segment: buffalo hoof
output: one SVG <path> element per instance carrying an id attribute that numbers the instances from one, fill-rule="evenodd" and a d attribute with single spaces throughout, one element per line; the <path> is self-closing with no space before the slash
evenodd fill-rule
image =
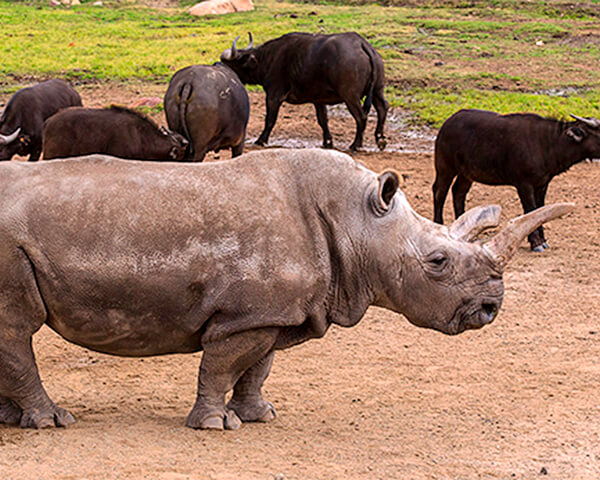
<path id="1" fill-rule="evenodd" d="M 538 253 L 542 252 L 544 251 L 544 247 L 541 245 L 537 245 L 539 246 L 533 247 L 531 249 L 532 251 Z"/>
<path id="2" fill-rule="evenodd" d="M 263 400 L 263 401 L 255 405 L 247 405 L 237 404 L 232 401 L 229 402 L 228 407 L 235 411 L 239 418 L 244 422 L 261 422 L 265 423 L 274 420 L 276 417 L 276 412 L 272 404 Z"/>
<path id="3" fill-rule="evenodd" d="M 378 147 L 380 151 L 382 151 L 386 148 L 387 144 L 387 140 L 384 138 L 381 138 L 377 139 L 377 147 Z"/>
<path id="4" fill-rule="evenodd" d="M 24 410 L 20 420 L 20 426 L 23 428 L 32 428 L 37 429 L 57 427 L 66 427 L 75 422 L 74 418 L 69 412 L 62 408 L 58 407 L 54 407 L 51 411 L 42 411 L 35 409 Z"/>
<path id="5" fill-rule="evenodd" d="M 227 410 L 224 416 L 218 413 L 211 414 L 201 419 L 197 419 L 193 411 L 188 417 L 186 424 L 189 427 L 196 429 L 219 430 L 236 430 L 241 426 L 242 422 L 233 410 Z"/>
<path id="6" fill-rule="evenodd" d="M 8 399 L 2 398 L 0 396 L 0 423 L 11 424 L 19 424 L 22 414 L 22 410 L 15 403 Z"/>
<path id="7" fill-rule="evenodd" d="M 322 147 L 322 148 L 327 149 L 333 149 L 333 142 L 330 140 L 331 141 L 323 142 Z"/>
<path id="8" fill-rule="evenodd" d="M 260 138 L 259 138 L 253 143 L 258 146 L 262 146 L 264 147 L 267 143 L 267 141 Z"/>

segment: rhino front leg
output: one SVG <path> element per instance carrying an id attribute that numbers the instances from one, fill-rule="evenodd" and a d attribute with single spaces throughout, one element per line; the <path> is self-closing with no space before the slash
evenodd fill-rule
<path id="1" fill-rule="evenodd" d="M 271 403 L 265 401 L 262 395 L 262 388 L 263 384 L 270 372 L 274 357 L 274 352 L 272 351 L 242 375 L 235 385 L 233 395 L 231 399 L 227 404 L 227 408 L 234 411 L 241 420 L 245 422 L 268 422 L 272 420 L 276 417 L 275 409 Z"/>
<path id="2" fill-rule="evenodd" d="M 234 386 L 246 371 L 255 365 L 271 351 L 277 336 L 277 329 L 271 328 L 238 333 L 221 340 L 203 344 L 204 351 L 200 367 L 197 398 L 195 404 L 186 421 L 186 425 L 192 428 L 209 429 L 226 429 L 235 430 L 241 425 L 241 421 L 236 412 L 225 405 L 225 396 Z"/>

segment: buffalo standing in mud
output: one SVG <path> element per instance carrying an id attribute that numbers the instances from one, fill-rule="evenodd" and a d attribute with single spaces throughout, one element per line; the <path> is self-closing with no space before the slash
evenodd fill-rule
<path id="1" fill-rule="evenodd" d="M 29 155 L 29 161 L 37 161 L 42 151 L 42 137 L 44 121 L 62 109 L 74 106 L 82 106 L 80 95 L 66 82 L 58 79 L 52 79 L 17 91 L 9 101 L 0 119 L 0 160 L 9 160 L 16 154 L 23 156 Z"/>
<path id="2" fill-rule="evenodd" d="M 503 270 L 522 239 L 542 223 L 572 210 L 570 203 L 547 206 L 516 219 L 485 244 L 470 242 L 480 231 L 498 224 L 499 206 L 473 208 L 447 228 L 417 215 L 398 188 L 398 176 L 390 170 L 377 175 L 340 152 L 307 149 L 253 152 L 229 161 L 189 164 L 125 161 L 101 155 L 33 164 L 11 162 L 0 165 L 0 281 L 0 423 L 20 423 L 22 427 L 67 426 L 74 418 L 51 401 L 40 382 L 30 337 L 45 324 L 70 341 L 93 350 L 121 356 L 142 356 L 203 351 L 196 402 L 186 422 L 192 428 L 237 429 L 241 422 L 273 420 L 274 408 L 260 393 L 277 351 L 324 335 L 332 324 L 348 327 L 357 324 L 372 304 L 403 314 L 413 324 L 453 335 L 492 323 L 503 300 Z M 225 394 L 233 389 L 232 398 L 225 404 Z"/>
<path id="3" fill-rule="evenodd" d="M 259 84 L 265 89 L 267 111 L 264 129 L 256 141 L 257 145 L 265 145 L 275 124 L 280 106 L 284 102 L 295 104 L 314 103 L 318 122 L 323 132 L 323 148 L 333 148 L 332 137 L 328 127 L 327 105 L 345 103 L 356 122 L 356 135 L 349 149 L 354 150 L 361 148 L 369 110 L 373 104 L 378 115 L 375 137 L 379 149 L 385 148 L 384 124 L 389 106 L 384 97 L 384 66 L 380 55 L 363 37 L 353 32 L 328 35 L 305 33 L 290 33 L 267 42 L 254 49 L 251 33 L 249 46 L 244 49 L 237 49 L 238 36 L 230 49 L 225 50 L 221 56 L 221 61 L 232 68 L 245 84 Z"/>
<path id="4" fill-rule="evenodd" d="M 574 164 L 588 158 L 600 158 L 600 121 L 596 119 L 586 119 L 574 116 L 575 122 L 565 122 L 530 114 L 518 114 L 502 115 L 492 112 L 477 110 L 461 110 L 446 120 L 440 130 L 435 143 L 435 164 L 436 178 L 433 186 L 434 208 L 434 221 L 443 224 L 443 209 L 447 193 L 453 181 L 452 192 L 455 216 L 459 217 L 464 211 L 466 195 L 474 181 L 490 185 L 512 185 L 516 188 L 525 213 L 543 206 L 548 186 L 553 177 L 567 170 Z M 529 235 L 530 248 L 538 253 L 548 246 L 541 226 Z"/>
<path id="5" fill-rule="evenodd" d="M 157 126 L 152 120 L 137 111 L 114 105 L 105 109 L 72 108 L 59 112 L 45 123 L 43 137 L 43 151 L 45 160 L 85 155 L 95 153 L 102 153 L 122 158 L 164 161 L 180 161 L 185 158 L 188 141 L 180 135 Z"/>
<path id="6" fill-rule="evenodd" d="M 197 162 L 202 161 L 207 152 L 231 148 L 233 157 L 241 155 L 243 151 L 250 108 L 248 95 L 245 88 L 234 71 L 223 64 L 217 63 L 211 66 L 196 65 L 187 67 L 175 73 L 171 80 L 164 99 L 165 112 L 169 128 L 183 135 L 190 143 L 190 148 L 186 159 Z"/>

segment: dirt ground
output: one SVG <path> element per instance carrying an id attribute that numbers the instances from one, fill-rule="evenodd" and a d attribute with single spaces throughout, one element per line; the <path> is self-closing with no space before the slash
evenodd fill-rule
<path id="1" fill-rule="evenodd" d="M 333 327 L 324 338 L 278 353 L 264 392 L 277 409 L 278 418 L 271 424 L 245 424 L 236 432 L 194 431 L 183 426 L 195 397 L 196 377 L 201 354 L 168 356 L 143 359 L 124 359 L 91 352 L 70 344 L 45 327 L 33 339 L 43 382 L 55 402 L 71 411 L 78 421 L 69 428 L 35 431 L 0 425 L 0 479 L 106 479 L 209 480 L 418 479 L 600 479 L 600 334 L 598 281 L 600 277 L 600 163 L 584 162 L 552 181 L 547 200 L 576 202 L 576 211 L 546 227 L 551 250 L 532 255 L 524 242 L 505 275 L 505 300 L 498 319 L 489 327 L 453 337 L 411 326 L 402 316 L 372 307 L 358 326 L 348 329 Z M 377 172 L 391 166 L 403 174 L 405 192 L 416 211 L 431 219 L 432 148 L 435 131 L 407 131 L 402 112 L 392 112 L 388 133 L 393 151 L 359 153 L 355 157 Z M 284 107 L 273 133 L 272 145 L 320 145 L 320 133 L 312 107 Z M 143 96 L 162 95 L 163 86 L 138 88 L 90 87 L 82 90 L 84 104 L 97 106 L 112 102 L 129 104 Z M 503 223 L 522 212 L 514 189 L 475 185 L 468 197 L 468 206 L 497 202 L 504 208 Z M 355 126 L 343 109 L 333 109 L 331 124 L 335 145 L 346 148 L 351 142 Z M 260 133 L 265 112 L 261 94 L 252 94 L 252 113 L 248 137 L 253 140 Z M 370 118 L 365 146 L 373 147 L 374 120 Z M 448 201 L 445 219 L 452 218 Z M 162 114 L 155 117 L 162 124 Z"/>

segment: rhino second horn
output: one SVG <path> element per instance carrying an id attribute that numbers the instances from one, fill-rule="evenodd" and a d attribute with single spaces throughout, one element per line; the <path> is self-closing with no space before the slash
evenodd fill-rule
<path id="1" fill-rule="evenodd" d="M 522 240 L 543 224 L 573 211 L 576 205 L 570 203 L 556 203 L 539 208 L 526 214 L 515 218 L 508 223 L 507 226 L 483 246 L 496 262 L 502 270 L 513 256 Z"/>
<path id="2" fill-rule="evenodd" d="M 580 117 L 573 114 L 570 114 L 573 118 L 586 124 L 593 128 L 596 128 L 600 126 L 600 120 L 593 118 L 587 119 L 589 118 Z"/>
<path id="3" fill-rule="evenodd" d="M 14 141 L 18 136 L 21 130 L 19 126 L 12 134 L 6 136 L 2 135 L 0 135 L 0 145 L 5 144 L 7 145 Z"/>
<path id="4" fill-rule="evenodd" d="M 489 205 L 485 206 L 481 206 L 470 209 L 453 222 L 449 229 L 450 234 L 454 239 L 470 242 L 480 233 L 487 229 L 498 226 L 501 212 L 501 207 L 497 205 Z"/>

